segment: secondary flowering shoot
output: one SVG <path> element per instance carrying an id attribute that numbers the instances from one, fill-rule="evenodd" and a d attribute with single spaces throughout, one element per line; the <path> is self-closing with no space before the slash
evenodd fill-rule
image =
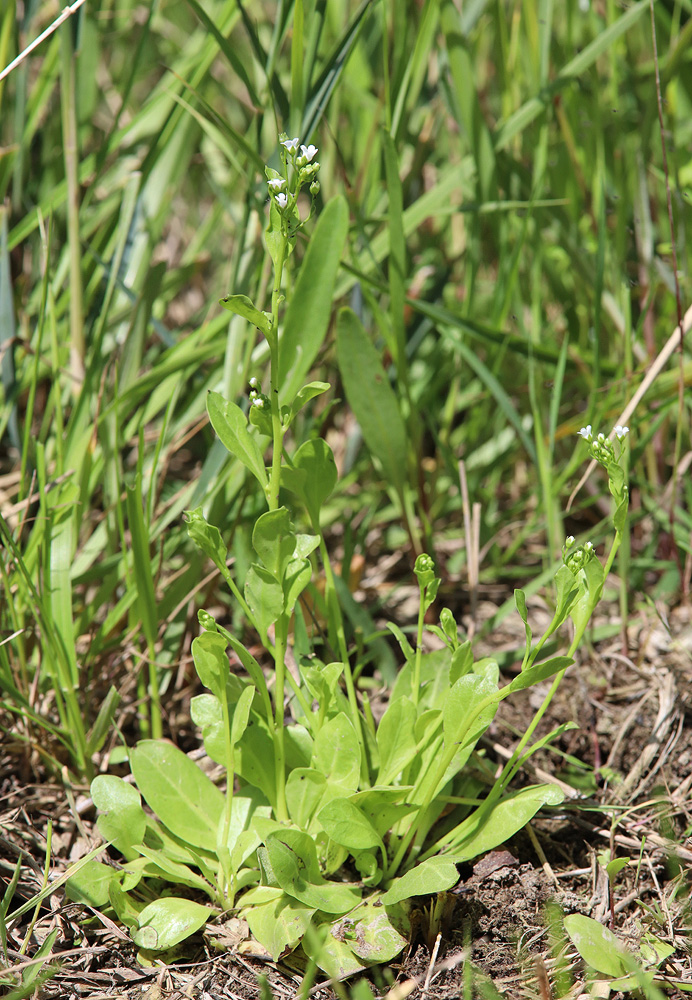
<path id="1" fill-rule="evenodd" d="M 614 524 L 617 531 L 621 532 L 624 526 L 628 507 L 629 495 L 626 480 L 626 459 L 624 442 L 629 433 L 629 427 L 617 424 L 609 438 L 600 432 L 594 437 L 591 424 L 581 428 L 577 434 L 586 441 L 591 457 L 604 467 L 608 476 L 609 490 L 615 501 L 616 509 Z"/>
<path id="2" fill-rule="evenodd" d="M 589 540 L 583 545 L 575 545 L 575 537 L 571 535 L 566 538 L 562 552 L 563 562 L 572 573 L 576 576 L 591 560 L 595 556 L 594 546 Z"/>

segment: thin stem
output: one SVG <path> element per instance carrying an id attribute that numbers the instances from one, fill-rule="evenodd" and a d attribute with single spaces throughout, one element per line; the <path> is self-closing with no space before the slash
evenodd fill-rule
<path id="1" fill-rule="evenodd" d="M 283 233 L 275 268 L 274 283 L 272 293 L 272 329 L 268 339 L 270 350 L 270 398 L 272 425 L 272 460 L 268 498 L 269 510 L 278 510 L 279 502 L 280 474 L 283 443 L 283 428 L 281 422 L 278 381 L 279 376 L 278 329 L 278 316 L 281 297 L 281 284 L 287 246 L 287 236 Z"/>
<path id="2" fill-rule="evenodd" d="M 285 666 L 285 657 L 287 645 L 288 625 L 288 618 L 287 614 L 282 614 L 275 624 L 275 685 L 274 696 L 275 708 L 273 737 L 274 745 L 275 767 L 277 799 L 277 818 L 283 823 L 288 820 L 285 792 L 285 751 L 284 728 L 284 695 L 286 671 Z"/>
<path id="3" fill-rule="evenodd" d="M 420 594 L 416 643 L 413 678 L 411 696 L 413 704 L 417 707 L 419 694 L 422 652 L 422 645 L 425 610 L 425 592 L 427 588 L 422 588 Z"/>
<path id="4" fill-rule="evenodd" d="M 313 521 L 313 530 L 320 538 L 320 552 L 324 568 L 326 585 L 325 592 L 329 616 L 336 630 L 340 656 L 344 667 L 344 677 L 352 720 L 359 743 L 361 755 L 361 778 L 365 785 L 369 784 L 369 774 L 367 764 L 365 741 L 363 736 L 361 715 L 359 711 L 353 678 L 346 641 L 341 608 L 338 602 L 334 578 L 328 551 L 322 534 L 319 525 Z"/>

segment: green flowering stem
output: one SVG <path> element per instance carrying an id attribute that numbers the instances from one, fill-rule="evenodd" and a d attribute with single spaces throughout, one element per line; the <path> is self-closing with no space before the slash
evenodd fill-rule
<path id="1" fill-rule="evenodd" d="M 573 657 L 580 644 L 586 629 L 602 594 L 603 588 L 623 539 L 625 518 L 624 513 L 627 507 L 627 488 L 625 484 L 623 471 L 616 461 L 610 460 L 606 466 L 609 476 L 609 484 L 617 506 L 615 535 L 609 552 L 602 570 L 602 582 L 590 595 L 587 614 L 583 616 L 580 627 L 576 628 L 567 655 Z M 504 789 L 514 776 L 521 763 L 521 755 L 531 739 L 537 727 L 551 703 L 565 675 L 565 668 L 556 674 L 549 690 L 511 757 L 507 762 L 489 797 L 494 800 Z"/>
<path id="2" fill-rule="evenodd" d="M 285 666 L 289 619 L 285 613 L 280 616 L 275 625 L 275 648 L 274 652 L 275 668 L 274 715 L 273 735 L 275 766 L 276 790 L 277 795 L 276 814 L 278 821 L 283 822 L 288 821 L 288 815 L 285 791 L 285 758 L 284 721 L 284 699 L 286 671 Z"/>
<path id="3" fill-rule="evenodd" d="M 271 331 L 267 338 L 270 349 L 270 397 L 272 432 L 272 461 L 267 501 L 270 510 L 278 510 L 282 450 L 283 446 L 283 430 L 280 413 L 279 394 L 279 349 L 278 345 L 279 307 L 281 299 L 281 285 L 283 269 L 285 263 L 288 240 L 282 226 L 281 240 L 275 266 L 274 284 L 272 294 L 272 316 Z"/>
<path id="4" fill-rule="evenodd" d="M 223 821 L 218 851 L 223 878 L 222 892 L 228 906 L 232 907 L 235 893 L 234 889 L 230 855 L 228 843 L 231 821 L 233 799 L 235 768 L 235 757 L 234 748 L 231 738 L 231 727 L 232 719 L 228 699 L 227 691 L 224 685 L 224 694 L 221 700 L 222 704 L 225 757 L 226 761 L 227 785 L 224 803 Z"/>
<path id="5" fill-rule="evenodd" d="M 369 776 L 367 763 L 366 748 L 361 725 L 361 715 L 358 705 L 345 635 L 342 616 L 335 585 L 334 576 L 327 548 L 320 527 L 313 522 L 313 530 L 319 537 L 320 541 L 319 546 L 325 574 L 325 596 L 329 617 L 333 621 L 336 631 L 340 657 L 343 664 L 347 696 L 351 713 L 351 720 L 355 729 L 360 749 L 361 765 L 360 769 L 362 782 L 364 787 L 369 787 Z"/>

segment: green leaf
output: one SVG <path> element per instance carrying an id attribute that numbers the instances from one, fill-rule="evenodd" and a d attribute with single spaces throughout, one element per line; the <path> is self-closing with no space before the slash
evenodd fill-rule
<path id="1" fill-rule="evenodd" d="M 315 844 L 311 837 L 301 831 L 289 829 L 269 835 L 266 840 L 267 851 L 274 875 L 283 890 L 306 905 L 330 913 L 346 913 L 360 902 L 360 891 L 355 887 L 344 883 L 330 882 L 323 879 L 320 873 Z"/>
<path id="2" fill-rule="evenodd" d="M 217 697 L 211 694 L 204 693 L 193 697 L 190 704 L 190 712 L 193 723 L 199 728 L 203 728 L 222 721 L 223 715 L 223 711 L 221 703 Z"/>
<path id="3" fill-rule="evenodd" d="M 206 631 L 192 641 L 191 648 L 196 671 L 202 684 L 218 698 L 222 700 L 226 687 L 226 680 L 230 672 L 228 657 L 226 652 L 227 642 L 224 636 L 217 632 Z"/>
<path id="4" fill-rule="evenodd" d="M 587 964 L 601 974 L 614 978 L 625 976 L 631 969 L 631 964 L 626 961 L 626 951 L 616 936 L 608 929 L 592 918 L 579 914 L 571 914 L 564 918 L 565 929 L 577 951 Z"/>
<path id="5" fill-rule="evenodd" d="M 279 343 L 279 389 L 281 402 L 290 405 L 301 387 L 326 337 L 331 310 L 334 285 L 348 229 L 348 209 L 345 199 L 340 196 L 331 200 L 321 212 L 310 240 L 286 314 L 284 328 Z"/>
<path id="6" fill-rule="evenodd" d="M 261 840 L 254 829 L 254 821 L 261 817 L 265 818 L 271 816 L 271 810 L 265 798 L 259 789 L 247 786 L 243 786 L 233 795 L 227 845 L 230 850 L 234 852 L 238 848 L 238 867 L 244 859 L 244 852 L 251 853 L 259 844 Z M 250 840 L 246 838 L 241 841 L 245 834 L 250 834 L 256 838 L 257 843 L 249 849 Z M 221 816 L 219 831 L 223 829 L 225 817 Z"/>
<path id="7" fill-rule="evenodd" d="M 98 775 L 91 783 L 91 795 L 99 814 L 97 822 L 98 829 L 104 838 L 109 841 L 129 860 L 139 855 L 134 846 L 142 841 L 146 827 L 146 815 L 142 807 L 140 795 L 136 788 L 115 775 Z"/>
<path id="8" fill-rule="evenodd" d="M 209 524 L 204 517 L 202 507 L 198 507 L 193 510 L 185 511 L 187 534 L 195 543 L 213 562 L 220 571 L 226 571 L 227 549 L 222 539 L 219 529 L 214 525 Z"/>
<path id="9" fill-rule="evenodd" d="M 419 709 L 442 708 L 450 686 L 450 668 L 452 657 L 451 651 L 446 648 L 422 654 L 420 662 L 420 678 L 421 688 L 419 692 Z M 404 666 L 398 673 L 390 699 L 395 700 L 400 697 L 412 695 L 414 657 L 406 662 Z"/>
<path id="10" fill-rule="evenodd" d="M 276 777 L 274 763 L 274 748 L 271 736 L 265 725 L 253 717 L 253 724 L 248 727 L 235 751 L 235 769 L 247 783 L 258 788 L 272 805 L 276 806 Z M 221 756 L 214 756 L 209 749 L 205 735 L 205 746 L 210 755 L 217 761 L 223 761 L 223 737 L 220 733 L 213 749 L 221 752 Z"/>
<path id="11" fill-rule="evenodd" d="M 308 828 L 315 813 L 323 799 L 327 784 L 325 777 L 322 773 L 312 768 L 296 768 L 290 772 L 286 781 L 285 795 L 290 818 L 295 825 L 304 830 Z"/>
<path id="12" fill-rule="evenodd" d="M 557 630 L 566 620 L 579 595 L 579 588 L 571 571 L 563 564 L 555 574 L 556 594 L 556 610 L 551 623 L 551 632 Z"/>
<path id="13" fill-rule="evenodd" d="M 492 679 L 476 673 L 461 676 L 449 690 L 443 706 L 443 729 L 445 746 L 448 748 L 455 744 L 459 744 L 460 750 L 467 750 L 466 758 L 470 755 L 472 747 L 489 725 L 497 710 L 497 701 L 492 701 L 474 718 L 479 706 L 487 697 L 496 694 L 497 686 Z"/>
<path id="14" fill-rule="evenodd" d="M 312 755 L 311 766 L 322 773 L 329 784 L 338 786 L 346 793 L 357 790 L 360 771 L 360 748 L 354 727 L 344 712 L 325 722 L 316 736 Z"/>
<path id="15" fill-rule="evenodd" d="M 65 882 L 65 891 L 68 898 L 74 902 L 85 904 L 99 909 L 109 902 L 110 885 L 120 882 L 121 873 L 116 869 L 93 858 L 88 861 L 73 875 Z"/>
<path id="16" fill-rule="evenodd" d="M 256 939 L 276 961 L 294 949 L 301 941 L 315 911 L 315 907 L 310 907 L 280 891 L 277 897 L 263 904 L 248 906 L 241 910 L 242 915 L 247 921 L 251 932 Z"/>
<path id="17" fill-rule="evenodd" d="M 381 963 L 388 962 L 395 958 L 408 943 L 408 939 L 400 933 L 394 925 L 392 919 L 395 909 L 369 903 L 357 909 L 353 915 L 343 922 L 332 927 L 332 935 L 341 936 L 358 958 L 369 963 Z M 407 923 L 402 913 L 399 920 L 401 924 Z"/>
<path id="18" fill-rule="evenodd" d="M 245 584 L 245 598 L 264 640 L 270 626 L 275 623 L 284 610 L 284 598 L 281 584 L 275 578 L 268 570 L 258 564 L 253 564 L 248 571 Z"/>
<path id="19" fill-rule="evenodd" d="M 320 542 L 320 536 L 318 535 L 300 533 L 295 536 L 295 547 L 293 555 L 294 559 L 299 560 L 306 559 L 312 552 L 316 550 Z"/>
<path id="20" fill-rule="evenodd" d="M 249 716 L 255 694 L 255 690 L 254 686 L 247 686 L 242 693 L 234 708 L 231 727 L 231 742 L 234 747 L 240 742 L 248 726 Z"/>
<path id="21" fill-rule="evenodd" d="M 286 567 L 294 552 L 296 539 L 295 535 L 291 529 L 290 516 L 287 508 L 281 507 L 275 510 L 268 511 L 261 515 L 255 523 L 252 536 L 252 544 L 263 565 L 279 583 L 283 580 Z"/>
<path id="22" fill-rule="evenodd" d="M 210 391 L 207 395 L 207 411 L 214 430 L 226 449 L 251 471 L 265 491 L 268 487 L 268 480 L 261 452 L 255 439 L 248 431 L 246 418 L 242 411 L 235 403 L 226 400 L 218 393 Z"/>
<path id="23" fill-rule="evenodd" d="M 450 674 L 450 685 L 453 685 L 458 679 L 471 671 L 473 667 L 473 651 L 471 642 L 467 640 L 459 645 L 452 655 Z"/>
<path id="24" fill-rule="evenodd" d="M 324 707 L 328 714 L 334 714 L 329 712 L 339 680 L 343 672 L 344 666 L 339 662 L 316 666 L 314 659 L 311 664 L 301 663 L 299 667 L 300 674 L 312 697 Z"/>
<path id="25" fill-rule="evenodd" d="M 604 582 L 604 570 L 599 560 L 594 556 L 584 567 L 577 576 L 577 580 L 579 587 L 579 596 L 570 613 L 576 630 L 579 635 L 586 627 L 596 604 L 600 597 Z"/>
<path id="26" fill-rule="evenodd" d="M 526 788 L 503 798 L 490 809 L 481 807 L 459 826 L 459 835 L 453 843 L 453 857 L 456 862 L 468 861 L 502 844 L 528 823 L 543 805 L 559 805 L 564 799 L 564 794 L 561 789 L 553 785 L 541 785 Z"/>
<path id="27" fill-rule="evenodd" d="M 323 939 L 311 940 L 308 935 L 303 941 L 303 949 L 319 968 L 323 970 L 333 981 L 338 982 L 348 978 L 365 969 L 367 965 L 357 957 L 346 942 L 340 940 L 331 933 L 327 932 Z"/>
<path id="28" fill-rule="evenodd" d="M 525 689 L 539 683 L 558 672 L 565 669 L 574 662 L 570 656 L 557 656 L 543 662 L 524 669 L 508 684 L 508 690 L 512 692 Z"/>
<path id="29" fill-rule="evenodd" d="M 399 626 L 395 622 L 387 621 L 386 626 L 392 633 L 395 637 L 406 660 L 413 660 L 415 656 L 415 652 L 413 648 L 410 644 L 405 634 Z"/>
<path id="30" fill-rule="evenodd" d="M 285 582 L 284 580 L 285 608 L 288 615 L 292 614 L 297 600 L 300 595 L 310 582 L 312 575 L 312 567 L 310 562 L 305 559 L 296 559 L 291 562 L 287 568 Z"/>
<path id="31" fill-rule="evenodd" d="M 150 860 L 157 871 L 157 877 L 163 877 L 167 881 L 203 891 L 208 894 L 214 899 L 216 895 L 215 887 L 197 872 L 184 863 L 173 859 L 167 855 L 164 851 L 150 848 L 145 844 L 141 844 L 140 849 L 142 856 Z"/>
<path id="32" fill-rule="evenodd" d="M 312 399 L 326 392 L 330 387 L 330 383 L 318 381 L 312 381 L 300 389 L 291 404 L 288 419 L 285 425 L 287 429 L 291 424 L 300 410 Z"/>
<path id="33" fill-rule="evenodd" d="M 351 800 L 344 798 L 334 798 L 325 805 L 320 811 L 317 818 L 330 838 L 337 843 L 351 850 L 365 850 L 378 847 L 384 851 L 384 846 L 379 835 L 370 822 L 359 808 Z"/>
<path id="34" fill-rule="evenodd" d="M 229 311 L 246 319 L 259 329 L 263 333 L 267 336 L 271 333 L 271 325 L 270 321 L 265 314 L 256 308 L 250 299 L 246 296 L 241 294 L 225 296 L 220 300 L 220 304 Z"/>
<path id="35" fill-rule="evenodd" d="M 442 857 L 433 857 L 423 862 L 399 878 L 395 879 L 391 887 L 381 898 L 381 902 L 387 906 L 401 902 L 414 896 L 426 895 L 444 891 L 455 885 L 460 880 L 455 862 Z"/>
<path id="36" fill-rule="evenodd" d="M 373 456 L 379 461 L 386 479 L 398 492 L 402 491 L 407 479 L 407 438 L 404 424 L 395 395 L 377 353 L 357 316 L 349 309 L 341 309 L 337 323 L 337 354 L 347 399 L 361 428 L 365 442 Z"/>
<path id="37" fill-rule="evenodd" d="M 355 793 L 350 797 L 350 801 L 358 806 L 377 833 L 381 838 L 400 819 L 411 814 L 411 805 L 403 801 L 411 790 L 411 786 L 399 786 L 395 787 L 375 787 Z"/>
<path id="38" fill-rule="evenodd" d="M 121 700 L 121 693 L 111 686 L 99 709 L 96 719 L 88 735 L 86 750 L 87 756 L 90 757 L 102 748 L 110 731 L 115 712 Z"/>
<path id="39" fill-rule="evenodd" d="M 390 703 L 379 724 L 376 736 L 380 760 L 377 783 L 382 786 L 390 785 L 416 755 L 417 747 L 414 731 L 417 715 L 415 707 L 409 697 L 402 697 Z"/>
<path id="40" fill-rule="evenodd" d="M 216 846 L 217 828 L 224 801 L 223 795 L 197 765 L 173 745 L 153 740 L 143 740 L 130 753 L 130 765 L 138 788 L 147 803 L 167 828 L 183 841 L 196 847 L 215 852 Z"/>
<path id="41" fill-rule="evenodd" d="M 319 525 L 321 508 L 334 489 L 338 476 L 336 465 L 332 450 L 322 438 L 307 440 L 297 449 L 293 460 L 296 470 L 303 474 L 301 478 L 300 491 L 294 490 L 304 501 L 313 525 Z"/>
<path id="42" fill-rule="evenodd" d="M 619 873 L 630 864 L 630 858 L 617 858 L 604 865 L 606 870 L 609 880 L 614 880 Z"/>
<path id="43" fill-rule="evenodd" d="M 146 950 L 163 951 L 173 947 L 197 931 L 214 915 L 214 911 L 208 907 L 188 899 L 176 897 L 163 897 L 155 900 L 143 908 L 138 917 L 138 927 L 133 933 L 133 940 L 137 946 Z"/>

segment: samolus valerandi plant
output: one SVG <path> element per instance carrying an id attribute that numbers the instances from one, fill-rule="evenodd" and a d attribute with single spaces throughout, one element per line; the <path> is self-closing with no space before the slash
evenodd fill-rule
<path id="1" fill-rule="evenodd" d="M 505 841 L 532 818 L 542 805 L 559 805 L 563 792 L 554 784 L 509 791 L 510 780 L 530 754 L 568 727 L 530 743 L 546 699 L 500 776 L 490 775 L 475 749 L 504 697 L 552 677 L 554 691 L 582 638 L 625 530 L 628 497 L 619 453 L 609 440 L 583 429 L 591 454 L 604 465 L 615 502 L 614 539 L 604 565 L 589 544 L 567 539 L 555 581 L 554 616 L 545 633 L 534 642 L 523 592 L 516 591 L 516 604 L 526 627 L 526 648 L 520 673 L 501 687 L 497 662 L 476 659 L 447 608 L 431 628 L 442 648 L 423 652 L 425 617 L 437 597 L 439 582 L 432 558 L 422 553 L 414 564 L 420 594 L 415 646 L 392 624 L 404 658 L 384 715 L 376 722 L 365 694 L 358 695 L 335 578 L 322 531 L 321 510 L 338 482 L 334 455 L 322 438 L 309 439 L 292 451 L 286 437 L 300 408 L 330 386 L 315 381 L 302 384 L 327 329 L 314 330 L 318 314 L 301 312 L 300 353 L 292 330 L 294 299 L 282 311 L 285 265 L 312 212 L 319 187 L 317 148 L 280 136 L 280 170 L 265 168 L 270 202 L 265 242 L 275 270 L 270 312 L 263 312 L 246 296 L 230 295 L 222 305 L 256 326 L 269 346 L 269 376 L 251 378 L 247 411 L 213 391 L 206 402 L 211 423 L 225 446 L 259 483 L 268 509 L 257 518 L 251 538 L 255 557 L 243 581 L 234 579 L 221 535 L 199 508 L 188 513 L 188 532 L 218 567 L 272 663 L 270 676 L 242 641 L 204 610 L 198 614 L 203 633 L 192 642 L 195 669 L 208 692 L 193 699 L 192 714 L 210 758 L 226 771 L 223 791 L 194 762 L 168 742 L 144 740 L 129 752 L 133 783 L 100 774 L 91 785 L 101 833 L 124 857 L 120 870 L 93 865 L 71 891 L 100 906 L 109 901 L 143 953 L 162 953 L 230 909 L 245 919 L 253 936 L 274 960 L 299 946 L 330 975 L 340 977 L 374 963 L 391 960 L 406 944 L 410 898 L 450 889 L 458 879 L 457 865 Z M 336 198 L 324 207 L 295 286 L 295 297 L 310 286 L 310 269 L 325 266 L 310 251 L 330 245 L 335 276 L 346 228 L 345 203 Z M 310 635 L 299 599 L 320 569 L 324 576 L 325 635 Z M 567 654 L 540 660 L 544 643 L 570 618 L 574 635 Z M 299 196 L 306 186 L 313 198 L 309 213 L 301 218 Z M 214 909 L 191 898 L 194 891 L 208 896 Z M 230 670 L 229 649 L 243 670 Z M 627 429 L 615 428 L 619 449 Z M 293 670 L 286 665 L 291 638 Z M 334 226 L 344 235 L 334 245 Z"/>

